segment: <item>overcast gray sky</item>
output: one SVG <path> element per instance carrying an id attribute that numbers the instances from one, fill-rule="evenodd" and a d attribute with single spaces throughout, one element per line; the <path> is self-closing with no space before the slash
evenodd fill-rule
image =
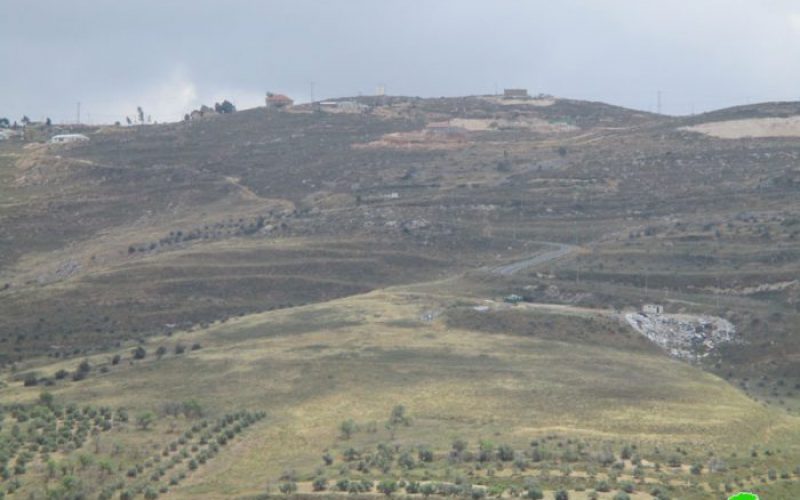
<path id="1" fill-rule="evenodd" d="M 93 122 L 112 122 L 134 114 L 137 104 L 158 120 L 174 120 L 198 105 L 228 98 L 241 108 L 261 105 L 266 90 L 285 93 L 301 101 L 308 100 L 312 80 L 315 99 L 371 93 L 382 83 L 389 94 L 443 96 L 493 93 L 495 88 L 520 87 L 564 97 L 596 100 L 655 111 L 657 91 L 663 91 L 663 112 L 681 114 L 764 100 L 795 100 L 800 98 L 800 0 L 285 0 L 281 1 L 207 0 L 52 0 L 0 1 L 0 116 L 41 118 L 47 115 L 58 121 L 75 121 L 77 101 L 82 102 L 82 117 Z"/>

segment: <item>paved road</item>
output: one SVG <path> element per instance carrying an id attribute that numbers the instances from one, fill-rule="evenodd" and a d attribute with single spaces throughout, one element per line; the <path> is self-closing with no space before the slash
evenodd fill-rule
<path id="1" fill-rule="evenodd" d="M 573 245 L 550 242 L 536 242 L 553 247 L 553 249 L 542 252 L 523 260 L 512 263 L 487 269 L 493 273 L 503 275 L 512 275 L 520 271 L 527 269 L 534 268 L 541 265 L 567 256 L 577 251 L 580 247 Z"/>

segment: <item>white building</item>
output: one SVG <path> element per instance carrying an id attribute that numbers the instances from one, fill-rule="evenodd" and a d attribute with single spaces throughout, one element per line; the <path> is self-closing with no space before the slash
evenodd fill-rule
<path id="1" fill-rule="evenodd" d="M 62 144 L 80 142 L 89 141 L 89 137 L 82 134 L 63 134 L 59 135 L 54 135 L 50 140 L 50 144 Z"/>
<path id="2" fill-rule="evenodd" d="M 355 113 L 362 113 L 369 110 L 369 106 L 355 101 L 323 101 L 318 103 L 319 109 L 332 112 Z"/>
<path id="3" fill-rule="evenodd" d="M 663 306 L 658 304 L 645 304 L 642 309 L 643 314 L 663 314 L 664 310 Z"/>
<path id="4" fill-rule="evenodd" d="M 368 110 L 368 106 L 364 105 L 364 104 L 353 101 L 339 101 L 337 107 L 341 110 L 353 113 L 364 112 Z"/>

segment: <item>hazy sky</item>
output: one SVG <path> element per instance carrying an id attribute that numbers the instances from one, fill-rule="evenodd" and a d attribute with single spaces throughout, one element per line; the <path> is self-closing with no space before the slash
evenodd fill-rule
<path id="1" fill-rule="evenodd" d="M 0 0 L 0 116 L 75 120 L 77 101 L 82 102 L 82 118 L 93 122 L 122 120 L 140 105 L 157 120 L 174 120 L 200 104 L 229 98 L 241 108 L 262 105 L 266 90 L 285 93 L 303 102 L 309 99 L 311 81 L 317 98 L 374 93 L 377 86 L 384 83 L 388 94 L 443 96 L 491 93 L 504 87 L 527 87 L 531 92 L 602 101 L 655 111 L 657 91 L 662 90 L 664 112 L 680 114 L 763 100 L 795 100 L 800 98 L 800 0 L 286 0 L 282 1 L 204 0 Z"/>

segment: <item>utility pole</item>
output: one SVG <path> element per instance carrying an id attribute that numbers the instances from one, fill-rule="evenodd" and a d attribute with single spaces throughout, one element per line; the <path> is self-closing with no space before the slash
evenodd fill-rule
<path id="1" fill-rule="evenodd" d="M 309 82 L 310 92 L 310 102 L 313 103 L 314 101 L 314 82 L 312 81 Z"/>
<path id="2" fill-rule="evenodd" d="M 80 124 L 80 119 L 81 121 L 80 115 L 80 111 L 81 105 L 80 101 L 78 102 L 77 103 L 77 110 L 76 112 L 77 124 Z"/>
<path id="3" fill-rule="evenodd" d="M 720 304 L 721 284 L 720 275 L 720 271 L 721 270 L 717 269 L 715 275 L 716 273 L 716 280 L 717 284 L 715 293 L 717 313 L 719 314 Z M 716 242 L 717 246 L 716 251 L 716 255 L 719 260 L 720 258 L 721 244 L 720 237 L 716 237 Z"/>
<path id="4" fill-rule="evenodd" d="M 520 208 L 521 200 L 516 201 L 512 202 L 512 208 L 516 213 L 516 222 L 514 222 L 514 218 L 512 214 L 512 239 L 515 244 L 517 241 L 517 232 L 520 219 Z"/>
<path id="5" fill-rule="evenodd" d="M 579 256 L 577 256 L 575 260 L 576 266 L 576 285 L 580 286 L 580 265 Z M 578 230 L 577 219 L 573 222 L 574 234 L 574 243 L 577 248 L 579 246 L 578 235 Z"/>
<path id="6" fill-rule="evenodd" d="M 513 217 L 512 220 L 512 241 L 515 242 L 516 242 L 517 238 L 517 229 L 516 225 L 513 221 Z"/>

